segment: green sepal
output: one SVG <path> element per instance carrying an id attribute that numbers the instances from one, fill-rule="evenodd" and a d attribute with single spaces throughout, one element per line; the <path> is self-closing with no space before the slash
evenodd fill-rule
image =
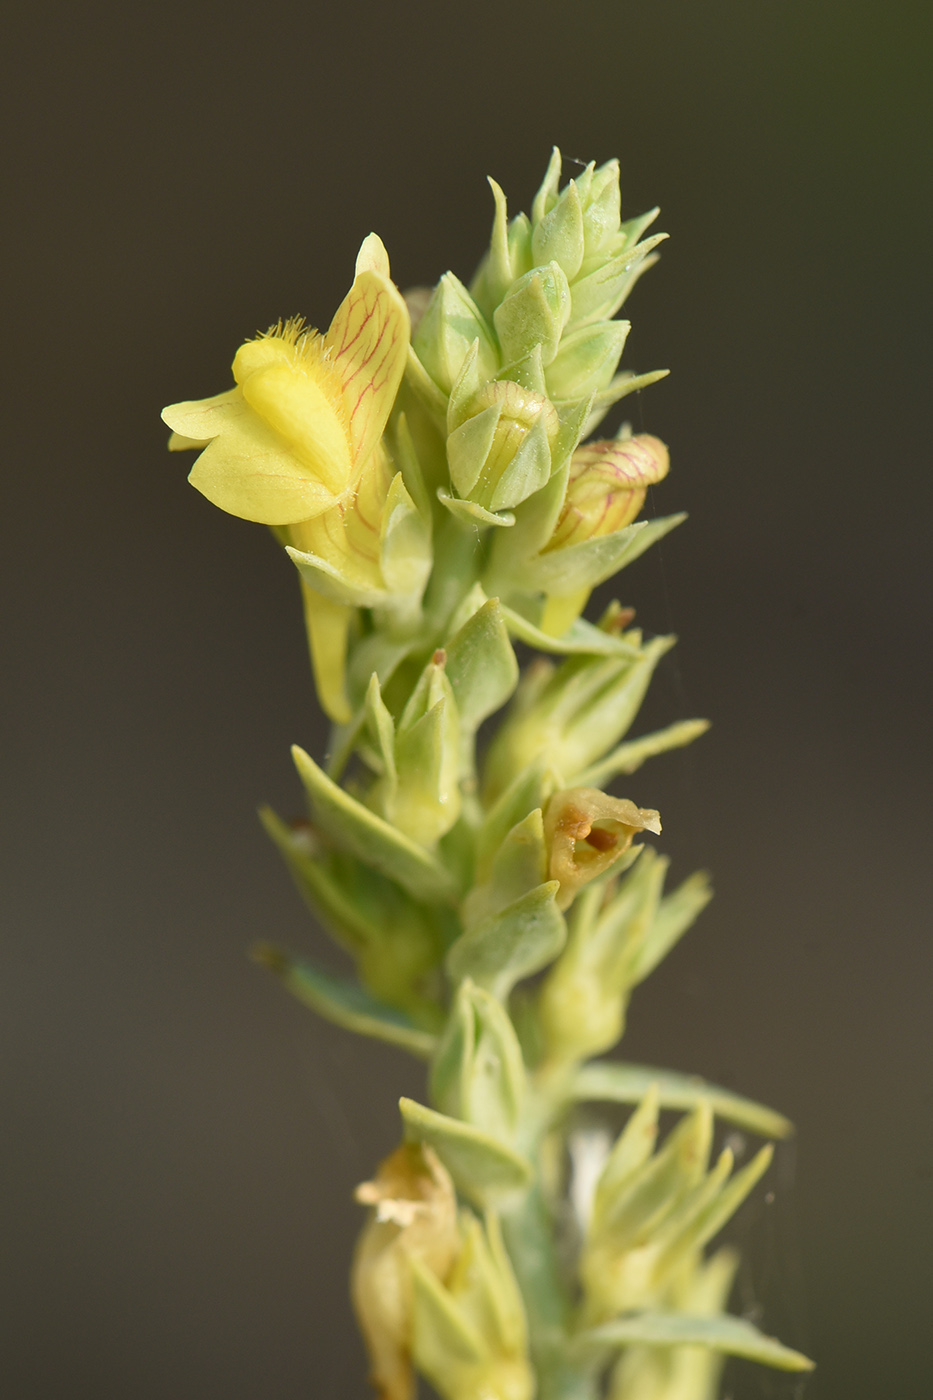
<path id="1" fill-rule="evenodd" d="M 340 570 L 327 560 L 309 551 L 303 551 L 288 545 L 285 551 L 297 568 L 303 580 L 313 589 L 335 602 L 357 607 L 374 608 L 384 604 L 388 596 L 385 588 L 368 580 L 362 581 Z"/>
<path id="2" fill-rule="evenodd" d="M 476 877 L 478 883 L 484 883 L 489 879 L 493 862 L 509 832 L 535 808 L 541 808 L 557 787 L 557 779 L 548 769 L 547 756 L 542 754 L 531 764 L 521 771 L 488 811 L 476 836 Z"/>
<path id="3" fill-rule="evenodd" d="M 542 652 L 559 655 L 607 655 L 633 658 L 639 656 L 639 649 L 620 635 L 606 631 L 581 618 L 577 619 L 561 637 L 554 637 L 544 632 L 517 609 L 502 604 L 502 616 L 508 631 L 520 641 Z M 692 731 L 689 738 L 678 739 L 644 754 L 645 758 L 668 747 L 675 747 L 689 742 L 695 735 Z M 603 781 L 587 781 L 581 785 L 600 787 L 606 786 Z M 686 721 L 684 725 L 709 725 L 704 721 Z M 634 768 L 621 767 L 613 771 L 634 771 Z M 626 749 L 634 749 L 639 740 Z M 641 758 L 635 764 L 635 768 L 645 759 Z M 629 761 L 627 752 L 622 762 Z"/>
<path id="4" fill-rule="evenodd" d="M 646 978 L 671 950 L 694 922 L 713 897 L 709 877 L 703 872 L 697 872 L 685 880 L 676 890 L 662 898 L 636 952 L 629 971 L 630 985 L 634 987 Z"/>
<path id="5" fill-rule="evenodd" d="M 405 381 L 413 393 L 417 402 L 426 412 L 429 419 L 436 428 L 443 430 L 446 426 L 448 407 L 448 398 L 431 377 L 421 362 L 413 348 L 409 346 L 408 356 L 405 373 Z"/>
<path id="6" fill-rule="evenodd" d="M 591 411 L 585 426 L 585 436 L 591 434 L 603 420 L 611 407 L 629 394 L 638 392 L 669 376 L 670 370 L 663 369 L 639 374 L 630 371 L 624 371 L 612 378 L 606 388 L 594 394 Z"/>
<path id="7" fill-rule="evenodd" d="M 494 853 L 485 879 L 477 883 L 467 896 L 462 907 L 464 925 L 467 929 L 498 913 L 543 883 L 547 877 L 547 857 L 542 810 L 539 806 L 513 825 L 503 838 Z"/>
<path id="8" fill-rule="evenodd" d="M 471 345 L 478 340 L 479 371 L 485 379 L 493 379 L 499 368 L 499 356 L 485 318 L 468 291 L 453 273 L 449 272 L 440 278 L 412 341 L 413 347 L 425 369 L 445 395 L 449 394 Z"/>
<path id="9" fill-rule="evenodd" d="M 526 588 L 562 595 L 593 588 L 633 562 L 653 544 L 686 519 L 685 512 L 648 521 L 637 521 L 614 533 L 594 537 L 581 543 L 543 553 L 528 561 L 522 572 Z"/>
<path id="10" fill-rule="evenodd" d="M 553 400 L 562 401 L 603 392 L 607 389 L 619 362 L 630 328 L 629 321 L 609 320 L 581 327 L 564 335 L 558 352 L 546 371 L 547 393 Z"/>
<path id="11" fill-rule="evenodd" d="M 545 176 L 533 200 L 531 219 L 533 227 L 540 224 L 555 206 L 559 196 L 559 188 L 562 169 L 562 158 L 558 146 L 553 146 Z"/>
<path id="12" fill-rule="evenodd" d="M 650 758 L 687 745 L 703 735 L 710 727 L 709 720 L 693 719 L 676 722 L 662 730 L 653 732 L 622 744 L 578 776 L 577 782 L 581 785 L 604 789 L 616 776 L 632 774 Z M 552 649 L 559 649 L 556 644 Z"/>
<path id="13" fill-rule="evenodd" d="M 575 277 L 583 261 L 584 253 L 584 231 L 582 206 L 575 183 L 571 180 L 550 210 L 533 227 L 531 251 L 534 264 L 540 266 L 556 260 L 570 281 Z"/>
<path id="14" fill-rule="evenodd" d="M 566 940 L 566 923 L 555 902 L 560 882 L 549 880 L 498 913 L 487 918 L 460 936 L 449 950 L 446 962 L 448 972 L 454 983 L 468 976 L 504 1001 L 516 982 L 540 970 L 558 955 Z"/>
<path id="15" fill-rule="evenodd" d="M 649 256 L 655 247 L 667 238 L 667 234 L 656 234 L 631 248 L 624 249 L 608 260 L 600 254 L 585 261 L 571 289 L 572 300 L 569 324 L 573 326 L 614 317 L 639 277 L 655 260 Z"/>
<path id="16" fill-rule="evenodd" d="M 529 353 L 518 360 L 505 365 L 496 376 L 497 380 L 514 382 L 533 393 L 548 397 L 545 373 L 542 357 L 541 345 L 535 345 Z"/>
<path id="17" fill-rule="evenodd" d="M 515 515 L 510 511 L 494 513 L 477 504 L 452 496 L 442 488 L 438 488 L 437 496 L 442 505 L 463 523 L 474 527 L 483 526 L 512 527 L 515 523 Z"/>
<path id="18" fill-rule="evenodd" d="M 446 671 L 464 730 L 474 732 L 485 719 L 505 704 L 517 686 L 519 670 L 498 599 L 488 599 L 458 629 L 446 649 Z"/>
<path id="19" fill-rule="evenodd" d="M 359 985 L 321 970 L 306 959 L 293 958 L 277 947 L 258 944 L 251 954 L 254 960 L 275 973 L 290 992 L 325 1019 L 355 1033 L 377 1039 L 406 1050 L 421 1059 L 429 1059 L 436 1049 L 437 1037 L 420 1028 L 405 1014 L 380 1002 Z"/>
<path id="20" fill-rule="evenodd" d="M 412 1357 L 419 1371 L 444 1395 L 448 1394 L 452 1376 L 455 1380 L 461 1368 L 470 1369 L 481 1366 L 488 1358 L 488 1349 L 479 1332 L 463 1314 L 452 1296 L 431 1271 L 412 1256 Z"/>
<path id="21" fill-rule="evenodd" d="M 494 178 L 487 177 L 494 198 L 495 210 L 489 249 L 482 262 L 470 286 L 470 292 L 477 303 L 487 315 L 491 315 L 513 281 L 515 274 L 513 267 L 514 239 L 510 247 L 509 227 L 506 196 Z"/>
<path id="22" fill-rule="evenodd" d="M 397 784 L 397 776 L 395 756 L 395 723 L 392 715 L 382 698 L 378 675 L 374 672 L 371 677 L 364 704 L 366 729 L 373 746 L 376 770 L 381 777 L 380 806 L 384 811 L 391 810 L 391 805 L 394 800 Z"/>
<path id="23" fill-rule="evenodd" d="M 505 468 L 495 485 L 490 502 L 491 509 L 497 511 L 517 506 L 543 488 L 548 482 L 551 472 L 551 450 L 546 428 L 546 419 L 540 413 L 534 424 L 526 434 L 514 456 Z"/>
<path id="24" fill-rule="evenodd" d="M 509 1016 L 499 1001 L 488 992 L 465 979 L 458 988 L 446 1028 L 437 1047 L 430 1075 L 431 1096 L 440 1111 L 481 1128 L 499 1139 L 509 1141 L 513 1138 L 525 1089 L 525 1070 L 520 1047 Z"/>
<path id="25" fill-rule="evenodd" d="M 292 750 L 294 762 L 320 825 L 335 842 L 367 864 L 396 880 L 418 900 L 449 900 L 455 897 L 456 891 L 450 875 L 432 855 L 354 799 L 327 776 L 302 748 L 296 745 Z"/>
<path id="26" fill-rule="evenodd" d="M 391 482 L 383 511 L 380 533 L 380 569 L 389 597 L 384 602 L 391 607 L 397 595 L 420 598 L 429 577 L 433 562 L 430 517 L 425 518 L 410 495 L 400 471 Z"/>
<path id="27" fill-rule="evenodd" d="M 751 1323 L 743 1319 L 727 1315 L 710 1317 L 668 1312 L 642 1312 L 630 1314 L 576 1335 L 573 1348 L 582 1353 L 605 1348 L 614 1349 L 639 1344 L 659 1347 L 696 1346 L 758 1362 L 780 1370 L 800 1372 L 813 1370 L 814 1363 L 802 1354 L 765 1335 Z"/>
<path id="28" fill-rule="evenodd" d="M 393 455 L 401 471 L 405 486 L 418 512 L 430 531 L 432 516 L 431 500 L 424 474 L 406 414 L 400 411 L 394 425 L 394 450 Z"/>
<path id="29" fill-rule="evenodd" d="M 536 267 L 517 280 L 496 308 L 493 318 L 504 361 L 516 361 L 529 354 L 536 345 L 541 345 L 542 362 L 547 366 L 555 357 L 571 309 L 571 293 L 567 278 L 559 263 L 553 261 L 543 267 Z"/>
<path id="30" fill-rule="evenodd" d="M 427 1144 L 436 1152 L 462 1194 L 482 1209 L 496 1209 L 530 1188 L 534 1175 L 533 1167 L 527 1158 L 475 1127 L 433 1110 L 404 1097 L 399 1102 L 407 1139 Z"/>
<path id="31" fill-rule="evenodd" d="M 501 404 L 495 403 L 472 416 L 467 417 L 450 432 L 447 441 L 447 451 L 451 482 L 459 497 L 468 498 L 479 480 L 485 463 L 494 442 L 501 415 Z"/>

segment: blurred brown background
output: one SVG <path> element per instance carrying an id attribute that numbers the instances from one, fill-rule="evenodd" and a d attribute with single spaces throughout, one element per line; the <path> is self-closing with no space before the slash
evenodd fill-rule
<path id="1" fill-rule="evenodd" d="M 471 4 L 167 3 L 139 8 L 92 2 L 19 7 L 8 23 L 5 63 L 4 545 L 2 604 L 9 648 L 3 1009 L 3 1395 L 11 1400 L 337 1400 L 366 1394 L 344 1280 L 358 1215 L 349 1190 L 395 1142 L 399 1092 L 422 1092 L 416 1065 L 316 1022 L 246 961 L 255 938 L 320 946 L 253 815 L 259 800 L 300 808 L 287 745 L 323 743 L 309 687 L 294 577 L 263 530 L 220 515 L 185 484 L 188 460 L 166 455 L 159 407 L 226 388 L 232 352 L 246 335 L 295 310 L 325 325 L 349 281 L 357 245 L 372 227 L 386 240 L 401 285 L 471 272 L 489 234 L 488 172 L 527 208 L 555 141 L 568 161 L 621 157 L 626 214 L 660 203 L 671 242 L 630 303 L 629 367 L 675 371 L 630 408 L 635 424 L 669 441 L 675 469 L 651 508 L 688 508 L 692 520 L 620 581 L 646 628 L 682 634 L 641 724 L 708 714 L 716 726 L 694 751 L 655 762 L 628 784 L 636 801 L 661 808 L 675 872 L 712 868 L 719 895 L 697 929 L 636 999 L 626 1056 L 702 1072 L 781 1107 L 800 1128 L 773 1181 L 777 1201 L 752 1227 L 750 1292 L 765 1304 L 764 1324 L 820 1358 L 806 1400 L 928 1400 L 933 1184 L 929 892 L 929 414 L 920 396 L 930 372 L 930 6 L 850 0 L 685 0 Z M 799 1383 L 736 1369 L 734 1397 L 798 1397 Z"/>

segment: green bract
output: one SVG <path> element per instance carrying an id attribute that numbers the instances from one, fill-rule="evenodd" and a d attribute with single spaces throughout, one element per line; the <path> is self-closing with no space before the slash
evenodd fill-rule
<path id="1" fill-rule="evenodd" d="M 271 525 L 298 571 L 318 698 L 333 727 L 326 762 L 293 748 L 308 812 L 291 824 L 264 810 L 263 821 L 309 907 L 349 963 L 341 974 L 265 943 L 254 954 L 303 1003 L 343 1029 L 381 1040 L 428 1062 L 427 1103 L 401 1100 L 401 1142 L 357 1195 L 371 1210 L 353 1265 L 353 1296 L 381 1400 L 412 1400 L 416 1369 L 448 1400 L 714 1400 L 724 1356 L 736 1354 L 787 1370 L 808 1370 L 810 1362 L 727 1312 L 736 1256 L 711 1243 L 770 1163 L 770 1145 L 737 1167 L 731 1147 L 711 1156 L 716 1118 L 772 1139 L 792 1130 L 774 1111 L 690 1076 L 600 1058 L 620 1041 L 630 996 L 687 931 L 711 897 L 707 877 L 695 873 L 665 893 L 668 860 L 651 844 L 662 830 L 641 765 L 702 735 L 707 722 L 688 718 L 648 734 L 637 727 L 641 703 L 674 638 L 644 635 L 618 601 L 593 622 L 583 616 L 590 595 L 684 519 L 643 510 L 668 471 L 668 448 L 648 431 L 588 439 L 615 403 L 666 374 L 619 367 L 632 327 L 616 316 L 664 235 L 643 237 L 658 210 L 622 221 L 618 164 L 590 165 L 563 185 L 556 150 L 529 213 L 512 216 L 496 183 L 491 245 L 469 285 L 448 271 L 434 287 L 399 296 L 380 240 L 364 241 L 351 290 L 324 337 L 294 318 L 238 351 L 233 391 L 166 410 L 174 447 L 201 450 L 192 481 L 223 509 Z M 613 1146 L 578 1110 L 585 1101 L 627 1104 L 633 1111 Z M 659 1143 L 659 1110 L 684 1113 Z"/>

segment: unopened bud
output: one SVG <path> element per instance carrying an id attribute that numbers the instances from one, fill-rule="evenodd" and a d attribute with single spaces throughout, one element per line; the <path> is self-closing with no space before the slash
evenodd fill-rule
<path id="1" fill-rule="evenodd" d="M 626 439 L 595 442 L 579 447 L 573 454 L 565 503 L 546 551 L 560 549 L 621 530 L 636 518 L 644 502 L 647 487 L 663 479 L 669 471 L 668 448 L 657 438 L 647 433 Z"/>

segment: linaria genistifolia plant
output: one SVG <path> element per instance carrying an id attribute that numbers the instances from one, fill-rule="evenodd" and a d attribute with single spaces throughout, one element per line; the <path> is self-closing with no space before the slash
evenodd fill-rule
<path id="1" fill-rule="evenodd" d="M 233 358 L 234 388 L 164 410 L 173 450 L 197 450 L 190 482 L 223 511 L 270 526 L 299 573 L 317 697 L 333 725 L 326 766 L 297 746 L 293 757 L 309 803 L 309 820 L 290 825 L 267 809 L 262 820 L 315 916 L 356 967 L 341 978 L 274 946 L 255 953 L 303 1003 L 341 1028 L 398 1046 L 428 1064 L 426 1104 L 402 1098 L 400 1144 L 355 1193 L 369 1210 L 352 1265 L 351 1293 L 379 1396 L 410 1400 L 418 1372 L 448 1400 L 715 1400 L 726 1354 L 797 1372 L 812 1363 L 726 1310 L 738 1258 L 730 1247 L 707 1248 L 770 1165 L 770 1144 L 737 1170 L 729 1147 L 710 1161 L 715 1118 L 773 1140 L 790 1131 L 781 1115 L 695 1078 L 602 1058 L 621 1039 L 629 997 L 691 925 L 711 895 L 700 873 L 666 892 L 667 859 L 656 852 L 659 812 L 603 790 L 653 757 L 693 741 L 708 726 L 697 718 L 628 738 L 655 668 L 674 638 L 642 636 L 631 609 L 613 602 L 595 622 L 583 616 L 592 590 L 628 565 L 684 518 L 638 519 L 648 489 L 668 474 L 668 448 L 649 433 L 592 438 L 610 407 L 664 375 L 618 370 L 630 325 L 617 315 L 665 235 L 645 236 L 658 210 L 621 222 L 618 162 L 589 166 L 563 187 L 556 150 L 530 212 L 511 218 L 497 184 L 491 243 L 469 287 L 448 271 L 434 288 L 399 295 L 380 238 L 364 239 L 350 289 L 324 334 L 295 317 L 244 343 Z M 582 1127 L 577 1106 L 591 1100 L 632 1106 L 619 1138 Z M 683 1115 L 659 1138 L 659 1110 Z M 514 644 L 539 655 L 520 668 Z"/>

